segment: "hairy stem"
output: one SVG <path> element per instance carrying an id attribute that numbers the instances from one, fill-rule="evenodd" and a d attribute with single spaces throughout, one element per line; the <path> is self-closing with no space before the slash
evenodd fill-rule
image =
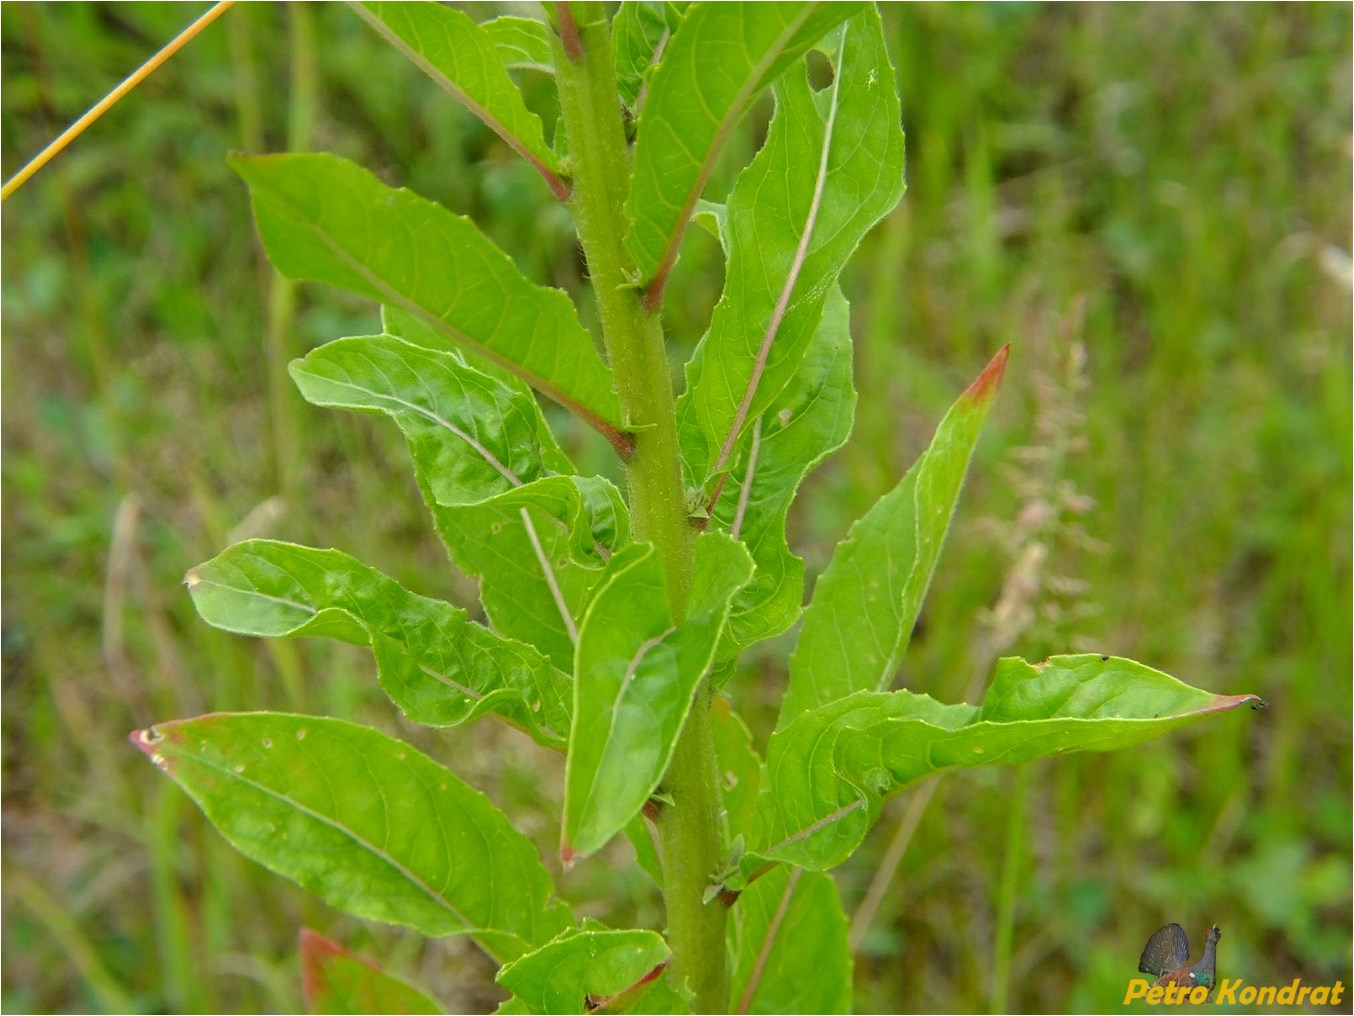
<path id="1" fill-rule="evenodd" d="M 627 223 L 624 212 L 631 174 L 607 24 L 601 3 L 558 3 L 552 8 L 560 30 L 553 43 L 562 114 L 574 162 L 574 188 L 570 201 L 595 291 L 607 351 L 627 423 L 634 429 L 635 450 L 626 463 L 630 507 L 638 539 L 654 542 L 662 565 L 673 623 L 684 619 L 691 586 L 694 533 L 688 523 L 677 439 L 674 396 L 659 317 L 643 305 L 641 292 L 634 284 L 637 269 L 624 244 Z M 726 909 L 717 902 L 707 905 L 702 897 L 721 861 L 720 803 L 709 715 L 709 689 L 701 688 L 683 729 L 662 787 L 670 801 L 659 818 L 672 976 L 693 990 L 697 1012 L 723 1012 L 728 1005 L 725 948 Z"/>

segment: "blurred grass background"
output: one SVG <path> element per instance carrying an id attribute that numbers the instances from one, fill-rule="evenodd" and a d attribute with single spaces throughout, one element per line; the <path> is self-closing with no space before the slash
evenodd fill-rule
<path id="1" fill-rule="evenodd" d="M 1120 753 L 949 776 L 896 800 L 837 884 L 856 921 L 858 1011 L 1117 1010 L 1148 934 L 1174 920 L 1199 944 L 1210 922 L 1223 926 L 1219 974 L 1258 983 L 1351 981 L 1351 8 L 1347 5 L 887 5 L 908 137 L 909 190 L 901 206 L 866 242 L 849 272 L 861 402 L 854 438 L 808 485 L 792 519 L 792 542 L 816 572 L 850 523 L 912 463 L 948 404 L 1003 342 L 1013 346 L 1006 387 L 982 443 L 903 678 L 914 689 L 974 700 L 994 656 L 1094 649 L 1137 658 L 1212 691 L 1261 693 L 1269 711 L 1221 716 L 1164 742 Z M 294 1011 L 300 1006 L 294 938 L 305 922 L 421 981 L 455 1011 L 490 1010 L 500 994 L 474 948 L 346 919 L 235 854 L 124 739 L 135 726 L 211 710 L 274 708 L 359 718 L 416 741 L 495 798 L 553 859 L 560 768 L 513 732 L 488 725 L 438 735 L 409 729 L 379 694 L 367 654 L 322 642 L 262 644 L 217 633 L 198 621 L 178 583 L 186 569 L 244 535 L 266 535 L 347 550 L 421 592 L 471 602 L 475 588 L 443 565 L 393 426 L 304 406 L 285 377 L 285 361 L 330 338 L 375 330 L 375 309 L 327 289 L 279 284 L 260 257 L 244 189 L 224 167 L 227 150 L 332 149 L 477 219 L 533 279 L 577 291 L 583 272 L 567 216 L 532 173 L 342 6 L 243 5 L 230 11 L 3 207 L 3 1007 L 5 1011 Z M 6 177 L 194 16 L 184 5 L 71 3 L 0 7 L 2 173 Z M 563 878 L 564 893 L 594 916 L 661 927 L 659 900 L 621 847 Z M 699 335 L 722 280 L 713 240 L 692 234 L 672 285 L 674 365 Z M 783 679 L 784 641 L 748 655 L 730 690 L 763 735 Z M 719 171 L 726 185 L 756 143 L 757 115 Z M 579 461 L 610 469 L 592 436 L 567 433 Z M 548 88 L 526 78 L 531 101 L 550 117 Z"/>

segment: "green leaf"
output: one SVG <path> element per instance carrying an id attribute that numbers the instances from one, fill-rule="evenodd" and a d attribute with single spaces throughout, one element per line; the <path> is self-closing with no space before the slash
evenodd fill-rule
<path id="1" fill-rule="evenodd" d="M 658 49 L 666 36 L 676 29 L 688 4 L 668 2 L 660 0 L 623 0 L 612 23 L 612 37 L 618 87 L 623 104 L 634 109 L 646 75 L 650 71 Z"/>
<path id="2" fill-rule="evenodd" d="M 663 1016 L 668 1013 L 683 1016 L 693 1013 L 693 998 L 688 989 L 675 987 L 672 976 L 661 976 L 615 998 L 605 1009 L 606 1013 L 634 1013 L 646 1016 Z"/>
<path id="3" fill-rule="evenodd" d="M 373 962 L 348 951 L 336 942 L 308 928 L 303 928 L 300 934 L 300 954 L 302 969 L 302 991 L 307 1011 L 313 1014 L 353 1014 L 376 1013 L 409 1014 L 440 1014 L 445 1010 L 429 995 L 391 975 Z"/>
<path id="4" fill-rule="evenodd" d="M 222 834 L 242 853 L 354 916 L 413 927 L 425 935 L 470 934 L 493 957 L 504 963 L 550 940 L 571 924 L 567 909 L 552 901 L 553 886 L 532 845 L 489 800 L 422 753 L 375 730 L 333 719 L 270 713 L 220 714 L 164 723 L 133 734 L 131 740 L 192 797 Z"/>
<path id="5" fill-rule="evenodd" d="M 736 595 L 718 658 L 727 660 L 749 645 L 788 630 L 800 615 L 804 584 L 804 562 L 790 551 L 786 538 L 786 519 L 801 482 L 814 467 L 845 442 L 850 433 L 857 398 L 852 382 L 852 356 L 848 303 L 835 289 L 798 372 L 745 436 L 722 491 L 713 508 L 711 526 L 726 529 L 748 547 L 756 565 L 755 578 Z M 687 449 L 702 440 L 688 413 L 683 417 L 682 446 Z"/>
<path id="6" fill-rule="evenodd" d="M 454 561 L 481 581 L 481 598 L 489 618 L 498 631 L 536 646 L 562 670 L 572 667 L 581 619 L 602 576 L 608 546 L 618 546 L 628 535 L 628 520 L 616 489 L 603 478 L 548 477 L 477 503 L 460 506 L 433 505 L 435 524 Z"/>
<path id="7" fill-rule="evenodd" d="M 468 220 L 405 189 L 390 189 L 363 168 L 328 154 L 231 156 L 231 165 L 250 187 L 258 228 L 271 260 L 285 276 L 324 282 L 379 300 L 420 318 L 454 343 L 499 364 L 589 423 L 622 451 L 629 445 L 611 375 L 565 293 L 534 284 Z"/>
<path id="8" fill-rule="evenodd" d="M 648 288 L 648 303 L 656 307 L 691 215 L 730 132 L 760 92 L 835 25 L 861 10 L 857 3 L 794 3 L 710 3 L 690 10 L 668 44 L 653 77 L 638 125 L 634 177 L 627 209 L 632 224 L 626 240 Z"/>
<path id="9" fill-rule="evenodd" d="M 729 1011 L 740 1013 L 849 1013 L 852 1000 L 852 961 L 848 940 L 848 925 L 832 877 L 817 872 L 780 868 L 767 873 L 742 891 L 734 908 L 730 934 L 733 962 Z"/>
<path id="10" fill-rule="evenodd" d="M 547 26 L 537 19 L 504 15 L 484 23 L 479 26 L 492 40 L 504 65 L 510 69 L 527 69 L 554 75 L 555 71 Z"/>
<path id="11" fill-rule="evenodd" d="M 903 190 L 903 143 L 897 95 L 877 11 L 868 11 L 846 23 L 838 34 L 834 83 L 815 95 L 802 65 L 785 75 L 775 88 L 777 107 L 765 147 L 741 175 L 727 205 L 728 262 L 724 292 L 712 316 L 710 328 L 687 369 L 690 409 L 706 441 L 707 453 L 688 465 L 702 487 L 722 481 L 746 430 L 771 407 L 797 375 L 840 272 L 866 232 L 898 202 Z"/>
<path id="12" fill-rule="evenodd" d="M 902 480 L 851 527 L 848 537 L 837 546 L 829 566 L 817 582 L 790 665 L 790 679 L 777 726 L 784 727 L 803 712 L 861 690 L 882 691 L 892 681 L 908 643 L 938 559 L 958 499 L 971 454 L 1004 374 L 1008 348 L 1003 347 L 942 420 L 931 444 Z"/>
<path id="13" fill-rule="evenodd" d="M 471 368 L 453 353 L 421 347 L 391 336 L 343 338 L 320 346 L 288 368 L 304 399 L 316 405 L 383 413 L 397 422 L 409 441 L 411 456 L 426 468 L 436 501 L 443 504 L 475 502 L 546 476 L 570 473 L 574 470 L 552 435 L 533 398 Z"/>
<path id="14" fill-rule="evenodd" d="M 528 645 L 508 640 L 469 620 L 465 612 L 445 602 L 413 594 L 388 577 L 342 553 L 265 540 L 240 542 L 189 572 L 186 581 L 199 614 L 211 625 L 236 633 L 264 637 L 326 636 L 372 647 L 383 689 L 411 721 L 437 727 L 459 725 L 489 711 L 523 730 L 543 745 L 562 749 L 568 729 L 571 691 L 569 678 Z"/>
<path id="15" fill-rule="evenodd" d="M 629 541 L 629 520 L 620 492 L 605 479 L 554 475 L 573 468 L 555 443 L 533 397 L 469 367 L 453 353 L 420 347 L 389 336 L 337 340 L 314 350 L 290 369 L 303 395 L 315 404 L 382 413 L 393 418 L 408 440 L 418 482 L 451 558 L 461 569 L 481 579 L 481 598 L 496 630 L 540 648 L 560 669 L 571 670 L 577 625 L 611 549 Z"/>
<path id="16" fill-rule="evenodd" d="M 561 853 L 567 860 L 597 851 L 636 815 L 661 781 L 698 685 L 709 666 L 734 592 L 751 576 L 752 564 L 745 550 L 723 534 L 707 534 L 696 541 L 693 582 L 686 619 L 677 625 L 671 619 L 660 562 L 652 544 L 635 544 L 613 556 L 587 610 L 579 635 L 574 674 L 574 712 L 569 741 Z"/>
<path id="17" fill-rule="evenodd" d="M 1073 751 L 1112 751 L 1147 741 L 1216 713 L 1260 701 L 1255 695 L 1222 696 L 1200 690 L 1131 660 L 1094 655 L 1056 656 L 1037 666 L 1016 658 L 1001 659 L 982 706 L 945 705 L 915 693 L 862 691 L 806 712 L 772 736 L 768 749 L 767 786 L 758 804 L 759 847 L 743 860 L 745 876 L 766 862 L 784 862 L 816 870 L 828 869 L 849 857 L 876 818 L 882 799 L 947 768 L 1019 763 Z"/>
<path id="18" fill-rule="evenodd" d="M 390 305 L 381 305 L 382 334 L 402 339 L 414 345 L 451 354 L 458 363 L 467 364 L 481 373 L 485 373 L 514 391 L 527 395 L 531 394 L 531 387 L 519 377 L 493 361 L 461 347 L 449 347 L 441 333 L 419 316 Z"/>
<path id="19" fill-rule="evenodd" d="M 642 813 L 629 820 L 624 830 L 635 854 L 636 863 L 647 874 L 656 886 L 661 888 L 664 882 L 662 867 L 655 840 L 655 834 L 647 820 Z"/>
<path id="20" fill-rule="evenodd" d="M 724 808 L 725 840 L 731 843 L 739 836 L 751 836 L 758 791 L 760 786 L 762 761 L 757 754 L 750 730 L 724 697 L 716 695 L 711 705 L 711 721 Z"/>
<path id="21" fill-rule="evenodd" d="M 608 1011 L 616 1011 L 609 1001 L 628 992 L 637 993 L 660 975 L 669 955 L 668 945 L 658 933 L 642 930 L 586 930 L 569 931 L 557 939 L 503 967 L 497 974 L 497 982 L 511 991 L 530 1013 L 586 1013 L 605 1004 Z"/>
<path id="22" fill-rule="evenodd" d="M 461 11 L 435 3 L 386 2 L 364 2 L 354 8 L 368 23 L 499 136 L 542 176 L 560 201 L 569 199 L 569 185 L 561 179 L 554 154 L 545 143 L 541 119 L 527 109 L 520 93 L 508 74 L 498 39 L 512 30 L 514 47 L 524 44 L 536 48 L 536 38 L 546 42 L 543 28 L 536 34 L 518 24 L 490 33 Z"/>

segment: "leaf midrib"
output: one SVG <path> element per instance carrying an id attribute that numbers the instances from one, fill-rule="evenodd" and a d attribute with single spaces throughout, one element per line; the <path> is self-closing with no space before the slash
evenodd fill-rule
<path id="1" fill-rule="evenodd" d="M 698 166 L 698 175 L 679 210 L 675 226 L 662 250 L 655 273 L 646 290 L 645 303 L 651 309 L 657 306 L 676 258 L 676 253 L 689 226 L 692 211 L 712 173 L 714 166 L 733 127 L 744 113 L 752 95 L 763 87 L 762 79 L 789 43 L 821 4 L 806 3 L 799 13 L 775 39 L 741 85 L 723 118 L 716 121 L 716 132 L 705 158 Z M 704 103 L 704 95 L 698 92 L 698 96 Z M 675 137 L 681 136 L 669 131 Z"/>
<path id="2" fill-rule="evenodd" d="M 291 807 L 320 824 L 348 837 L 353 843 L 387 865 L 426 895 L 431 901 L 447 910 L 461 923 L 468 934 L 483 932 L 509 935 L 522 941 L 516 933 L 481 927 L 445 897 L 398 860 L 348 827 L 282 792 L 276 790 L 231 769 L 214 763 L 199 755 L 180 748 L 166 753 L 189 759 L 231 781 L 247 785 L 264 796 Z M 468 824 L 484 838 L 473 822 Z"/>

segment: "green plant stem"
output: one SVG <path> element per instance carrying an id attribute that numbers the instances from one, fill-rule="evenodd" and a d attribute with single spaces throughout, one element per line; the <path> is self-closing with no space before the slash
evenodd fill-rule
<path id="1" fill-rule="evenodd" d="M 691 585 L 694 534 L 688 522 L 680 468 L 673 388 L 658 314 L 643 308 L 634 263 L 624 244 L 630 165 L 622 124 L 609 33 L 601 3 L 556 4 L 560 32 L 553 41 L 561 112 L 569 138 L 574 182 L 571 206 L 595 291 L 606 348 L 627 422 L 634 429 L 635 451 L 626 463 L 630 507 L 638 538 L 655 543 L 663 569 L 673 622 L 684 618 Z M 722 848 L 718 820 L 720 804 L 708 707 L 709 687 L 701 688 L 677 744 L 662 788 L 670 800 L 658 822 L 664 869 L 664 894 L 674 979 L 691 987 L 698 1012 L 723 1012 L 727 1006 L 724 906 L 703 901 L 705 890 L 720 862 Z"/>
<path id="2" fill-rule="evenodd" d="M 1007 834 L 999 887 L 991 986 L 990 1011 L 994 1013 L 1010 1013 L 1009 1002 L 1012 951 L 1014 936 L 1015 908 L 1025 852 L 1027 806 L 1030 792 L 1032 766 L 1026 763 L 1017 769 L 1007 817 Z"/>

